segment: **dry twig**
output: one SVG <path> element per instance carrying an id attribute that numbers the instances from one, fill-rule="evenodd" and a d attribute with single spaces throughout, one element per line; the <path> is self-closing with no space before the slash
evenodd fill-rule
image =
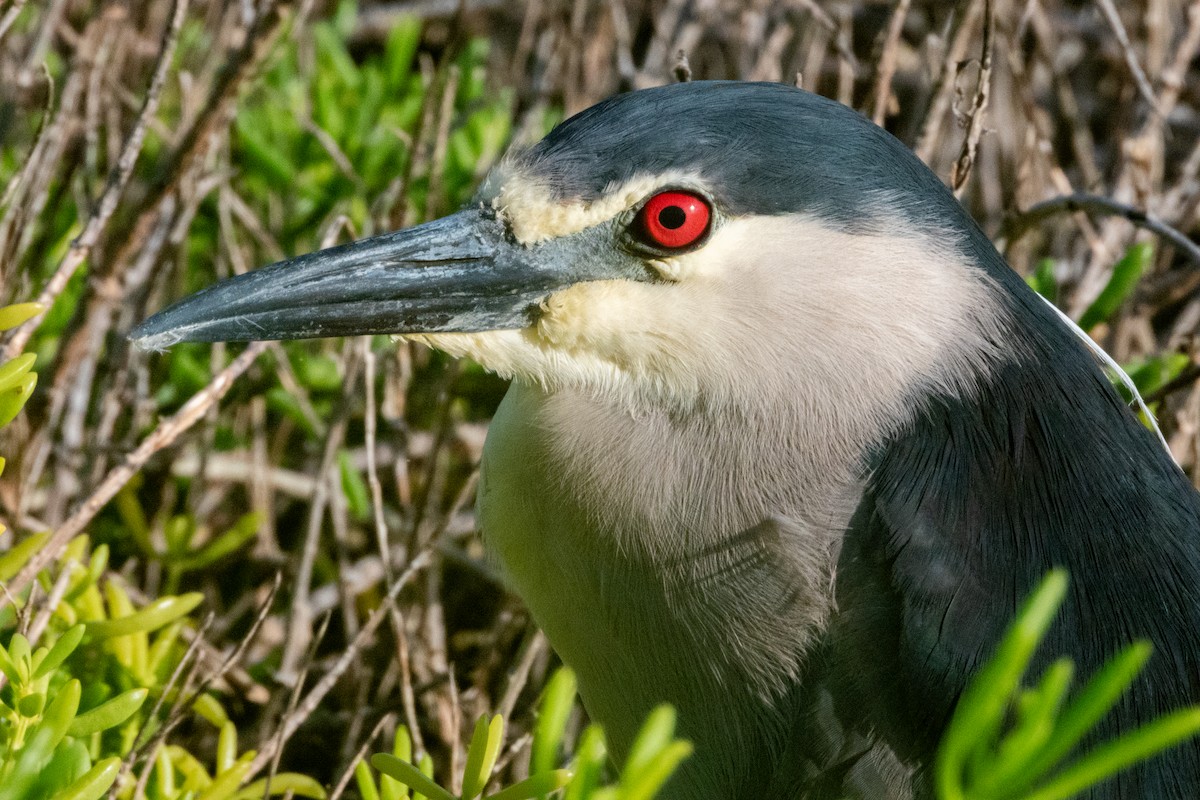
<path id="1" fill-rule="evenodd" d="M 430 563 L 433 552 L 427 549 L 412 559 L 404 572 L 400 574 L 379 607 L 375 609 L 354 638 L 322 678 L 297 705 L 293 713 L 287 715 L 281 723 L 277 736 L 271 739 L 255 757 L 246 776 L 251 777 L 273 762 L 277 750 L 282 747 L 334 686 L 343 674 L 357 658 L 388 612 L 388 607 L 394 603 L 399 593 L 416 574 Z"/>
<path id="2" fill-rule="evenodd" d="M 170 445 L 206 414 L 209 408 L 218 403 L 232 385 L 234 380 L 246 370 L 266 347 L 264 341 L 251 344 L 203 389 L 195 395 L 173 416 L 161 422 L 124 461 L 110 472 L 78 509 L 56 530 L 42 547 L 6 586 L 10 593 L 0 599 L 0 609 L 8 605 L 13 595 L 18 594 L 28 587 L 34 577 L 52 561 L 58 558 L 69 541 L 81 532 L 99 511 L 155 453 Z"/>
<path id="3" fill-rule="evenodd" d="M 1161 114 L 1157 99 L 1146 75 L 1142 68 L 1119 13 L 1112 0 L 1097 0 L 1098 5 L 1106 21 L 1113 32 L 1121 49 L 1123 56 L 1138 89 L 1143 98 L 1157 114 Z"/>
<path id="4" fill-rule="evenodd" d="M 983 5 L 984 20 L 983 25 L 982 50 L 977 89 L 970 109 L 967 114 L 966 134 L 959 157 L 954 166 L 951 177 L 951 186 L 956 193 L 960 193 L 966 183 L 975 160 L 979 142 L 984 131 L 985 114 L 989 99 L 992 64 L 992 43 L 995 19 L 992 0 L 984 0 Z"/>
<path id="5" fill-rule="evenodd" d="M 879 61 L 875 89 L 874 110 L 872 118 L 876 125 L 882 125 L 888 113 L 892 96 L 891 87 L 896 67 L 897 53 L 905 20 L 911 5 L 911 0 L 898 0 L 889 22 L 886 38 Z"/>
<path id="6" fill-rule="evenodd" d="M 1043 201 L 1007 219 L 999 235 L 1006 239 L 1016 239 L 1031 228 L 1052 216 L 1062 213 L 1084 212 L 1119 217 L 1165 238 L 1181 250 L 1187 258 L 1200 267 L 1200 245 L 1194 242 L 1185 234 L 1154 215 L 1104 196 L 1085 194 L 1075 194 Z"/>
<path id="7" fill-rule="evenodd" d="M 164 32 L 159 55 L 147 93 L 140 112 L 122 148 L 120 156 L 109 176 L 105 187 L 80 235 L 73 241 L 70 248 L 36 300 L 48 311 L 66 286 L 70 278 L 87 258 L 105 230 L 127 185 L 143 145 L 149 120 L 154 117 L 178 41 L 179 34 L 188 8 L 188 0 L 174 0 L 168 26 Z M 21 353 L 43 315 L 38 315 L 13 332 L 4 348 L 3 359 L 7 360 L 15 357 Z"/>

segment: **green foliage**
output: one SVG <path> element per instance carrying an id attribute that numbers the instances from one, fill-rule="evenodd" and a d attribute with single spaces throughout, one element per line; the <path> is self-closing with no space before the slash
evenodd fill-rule
<path id="1" fill-rule="evenodd" d="M 168 707 L 182 698 L 170 682 L 186 652 L 181 640 L 187 616 L 204 600 L 201 594 L 165 595 L 138 607 L 118 578 L 106 576 L 109 548 L 103 544 L 90 551 L 86 536 L 72 540 L 55 566 L 59 574 L 43 571 L 37 579 L 45 591 L 65 579 L 65 593 L 52 612 L 36 646 L 10 605 L 0 615 L 0 800 L 96 800 L 112 789 L 125 759 L 154 733 L 162 721 L 149 707 Z M 174 746 L 160 747 L 155 760 L 143 767 L 156 771 L 151 793 L 153 800 L 246 800 L 262 796 L 265 787 L 252 784 L 240 790 L 254 753 L 237 756 L 237 731 L 213 697 L 202 697 L 207 717 L 221 719 L 217 765 L 210 774 L 188 750 Z M 257 528 L 252 516 L 202 547 L 189 549 L 190 535 L 167 537 L 174 543 L 168 567 L 177 573 L 204 566 L 241 545 Z M 23 355 L 0 366 L 0 425 L 7 424 L 25 404 L 35 378 L 32 355 Z M 14 576 L 48 540 L 48 532 L 32 534 L 0 555 L 0 582 Z M 323 788 L 303 775 L 285 774 L 274 777 L 271 791 L 323 799 Z M 17 326 L 41 310 L 34 303 L 0 308 L 0 330 Z M 117 797 L 128 800 L 134 787 L 132 783 L 118 789 Z"/>
<path id="2" fill-rule="evenodd" d="M 141 481 L 139 475 L 119 492 L 114 501 L 125 530 L 147 561 L 161 563 L 166 571 L 166 592 L 175 592 L 186 574 L 206 569 L 233 555 L 254 540 L 260 527 L 259 515 L 253 512 L 242 515 L 227 529 L 214 535 L 207 526 L 198 522 L 191 514 L 173 515 L 164 526 L 163 544 L 156 543 L 151 536 L 150 526 L 137 494 Z"/>
<path id="3" fill-rule="evenodd" d="M 1052 663 L 1034 688 L 1023 688 L 1021 679 L 1057 612 L 1068 586 L 1064 572 L 1052 572 L 1031 596 L 995 653 L 963 694 L 940 745 L 935 774 L 940 800 L 1064 800 L 1132 765 L 1200 733 L 1200 707 L 1187 708 L 1165 715 L 1069 761 L 1080 743 L 1119 700 L 1139 674 L 1152 652 L 1149 643 L 1136 642 L 1111 660 L 1068 700 L 1075 667 L 1067 658 Z"/>
<path id="4" fill-rule="evenodd" d="M 22 354 L 0 366 L 0 428 L 11 422 L 25 405 L 36 386 L 37 376 L 32 370 L 36 357 L 32 354 Z M 18 326 L 35 316 L 43 310 L 41 306 L 35 303 L 21 303 L 0 308 L 0 331 L 6 331 Z M 3 468 L 3 459 L 0 459 L 0 472 Z"/>
<path id="5" fill-rule="evenodd" d="M 1079 325 L 1086 331 L 1090 331 L 1097 325 L 1111 318 L 1132 293 L 1145 270 L 1150 266 L 1153 258 L 1153 247 L 1148 243 L 1137 243 L 1130 247 L 1124 256 L 1114 265 L 1112 274 L 1106 286 L 1080 318 Z"/>
<path id="6" fill-rule="evenodd" d="M 362 800 L 408 800 L 411 788 L 414 800 L 531 800 L 561 792 L 563 800 L 651 800 L 692 750 L 692 744 L 674 737 L 676 713 L 666 705 L 651 713 L 635 740 L 618 783 L 604 785 L 603 778 L 608 757 L 601 728 L 591 725 L 581 735 L 568 767 L 556 769 L 576 691 L 576 677 L 566 668 L 559 670 L 547 684 L 533 736 L 529 778 L 491 793 L 485 793 L 504 740 L 504 720 L 498 715 L 477 720 L 461 781 L 462 793 L 456 794 L 433 781 L 433 765 L 427 754 L 414 762 L 410 737 L 403 727 L 397 730 L 392 753 L 376 753 L 369 761 L 381 773 L 378 784 L 364 761 L 356 764 L 356 779 Z"/>
<path id="7" fill-rule="evenodd" d="M 91 707 L 80 714 L 83 684 L 64 666 L 85 638 L 85 625 L 72 624 L 47 638 L 48 644 L 35 647 L 23 632 L 11 630 L 6 644 L 0 644 L 0 672 L 4 685 L 0 692 L 0 800 L 41 800 L 96 800 L 111 787 L 118 773 L 120 758 L 98 756 L 85 742 L 129 721 L 148 697 L 145 689 L 132 689 L 99 698 L 91 691 Z M 24 406 L 36 383 L 32 354 L 22 355 L 0 366 L 0 427 L 9 423 Z M 0 581 L 15 575 L 49 537 L 46 533 L 32 535 L 0 556 Z M 0 331 L 16 327 L 43 310 L 38 304 L 26 303 L 0 308 Z M 8 610 L 0 619 L 0 633 L 12 628 L 16 617 Z M 81 581 L 93 577 L 92 571 L 84 571 Z M 72 585 L 69 595 L 78 588 Z"/>
<path id="8" fill-rule="evenodd" d="M 1191 363 L 1189 356 L 1183 353 L 1164 353 L 1125 364 L 1123 368 L 1132 380 L 1140 393 L 1144 396 L 1154 393 L 1182 373 Z M 1132 400 L 1124 386 L 1118 383 L 1118 387 L 1128 402 Z"/>
<path id="9" fill-rule="evenodd" d="M 1058 286 L 1053 259 L 1045 258 L 1039 261 L 1034 272 L 1026 278 L 1026 283 L 1044 298 L 1052 303 L 1056 302 L 1058 294 Z"/>
<path id="10" fill-rule="evenodd" d="M 281 243 L 286 248 L 313 248 L 316 229 L 335 214 L 345 214 L 355 231 L 369 231 L 376 218 L 388 216 L 399 190 L 410 207 L 440 213 L 463 202 L 479 178 L 479 170 L 493 162 L 510 136 L 510 99 L 505 92 L 488 97 L 483 70 L 488 45 L 483 39 L 469 43 L 454 63 L 459 79 L 454 99 L 455 118 L 446 143 L 446 160 L 436 187 L 412 162 L 422 157 L 413 147 L 422 136 L 427 146 L 433 131 L 420 129 L 429 92 L 440 92 L 442 83 L 416 69 L 415 56 L 420 37 L 420 22 L 414 18 L 402 19 L 390 32 L 382 49 L 357 61 L 347 52 L 345 31 L 354 24 L 355 4 L 340 2 L 333 19 L 313 25 L 311 63 L 298 48 L 289 49 L 278 58 L 236 118 L 234 126 L 234 159 L 241 169 L 240 190 L 255 205 L 268 198 L 283 202 L 272 214 L 285 226 Z M 413 176 L 408 185 L 401 185 L 405 175 Z M 440 193 L 431 203 L 430 191 Z"/>
<path id="11" fill-rule="evenodd" d="M 117 577 L 104 579 L 108 548 L 102 544 L 89 553 L 86 536 L 71 542 L 59 566 L 68 573 L 64 600 L 54 609 L 41 646 L 34 648 L 22 632 L 14 630 L 16 619 L 10 611 L 0 621 L 0 635 L 7 633 L 7 645 L 0 645 L 0 670 L 7 684 L 0 693 L 0 800 L 90 800 L 105 794 L 117 778 L 121 762 L 150 739 L 164 720 L 162 709 L 185 700 L 170 682 L 186 652 L 183 636 L 188 614 L 202 602 L 201 594 L 165 595 L 139 608 Z M 216 763 L 211 773 L 188 749 L 166 744 L 142 769 L 151 771 L 152 800 L 247 800 L 264 794 L 261 781 L 242 788 L 254 755 L 251 750 L 238 755 L 237 730 L 214 697 L 205 694 L 196 700 L 196 711 L 219 729 Z M 307 776 L 285 773 L 271 779 L 271 793 L 324 798 L 323 788 Z M 5 570 L 15 572 L 37 548 L 15 548 L 5 555 Z M 133 783 L 118 788 L 117 798 L 128 800 Z M 38 579 L 47 588 L 59 578 L 44 572 Z"/>
<path id="12" fill-rule="evenodd" d="M 1137 243 L 1130 247 L 1122 258 L 1114 265 L 1112 274 L 1104 289 L 1082 315 L 1078 324 L 1086 332 L 1091 332 L 1101 324 L 1109 322 L 1133 293 L 1142 276 L 1152 263 L 1154 251 L 1150 243 Z M 1183 372 L 1191 362 L 1187 354 L 1167 352 L 1121 365 L 1142 397 L 1152 394 Z M 1058 292 L 1057 280 L 1054 274 L 1054 262 L 1050 259 L 1042 259 L 1034 272 L 1026 280 L 1027 284 L 1050 302 L 1055 302 Z M 1120 376 L 1110 373 L 1110 379 L 1126 401 L 1132 403 L 1134 398 Z"/>
<path id="13" fill-rule="evenodd" d="M 1099 325 L 1109 321 L 1131 296 L 1142 276 L 1153 262 L 1154 250 L 1150 243 L 1143 242 L 1132 245 L 1115 265 L 1108 282 L 1103 290 L 1080 317 L 1078 324 L 1085 332 L 1090 332 Z M 1026 278 L 1026 283 L 1051 303 L 1056 302 L 1059 289 L 1052 259 L 1041 259 L 1034 272 Z"/>

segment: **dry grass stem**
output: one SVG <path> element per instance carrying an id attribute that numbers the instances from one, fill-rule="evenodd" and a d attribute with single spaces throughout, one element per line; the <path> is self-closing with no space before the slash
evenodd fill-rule
<path id="1" fill-rule="evenodd" d="M 1200 269 L 1200 245 L 1193 241 L 1185 234 L 1156 216 L 1103 196 L 1084 194 L 1075 194 L 1048 200 L 1037 204 L 1007 220 L 1001 232 L 1002 238 L 1015 239 L 1052 216 L 1063 213 L 1085 212 L 1094 214 L 1119 217 L 1137 226 L 1158 234 L 1180 249 L 1184 255 Z"/>
<path id="2" fill-rule="evenodd" d="M 951 176 L 951 186 L 956 193 L 960 193 L 965 185 L 975 161 L 980 140 L 984 132 L 985 114 L 988 104 L 992 71 L 993 34 L 995 23 L 992 0 L 983 0 L 983 31 L 977 88 L 970 108 L 966 115 L 966 133 L 959 157 L 955 163 Z"/>
<path id="3" fill-rule="evenodd" d="M 9 592 L 16 593 L 24 591 L 38 573 L 59 556 L 69 541 L 81 532 L 99 511 L 155 453 L 169 446 L 207 413 L 208 409 L 222 398 L 232 385 L 234 380 L 246 370 L 266 347 L 266 343 L 259 342 L 251 344 L 211 381 L 205 389 L 195 395 L 172 417 L 164 421 L 117 467 L 113 469 L 82 504 L 79 509 L 54 532 L 43 547 L 8 583 Z M 6 595 L 0 602 L 0 609 L 8 604 L 11 595 Z"/>
<path id="4" fill-rule="evenodd" d="M 891 87 L 896 68 L 897 52 L 906 16 L 911 5 L 911 0 L 898 0 L 889 22 L 887 34 L 878 63 L 877 76 L 874 92 L 874 110 L 871 118 L 878 125 L 882 125 L 893 101 Z"/>
<path id="5" fill-rule="evenodd" d="M 412 578 L 427 567 L 431 559 L 431 551 L 427 550 L 416 555 L 398 577 L 381 604 L 368 618 L 358 633 L 329 669 L 296 706 L 281 722 L 277 736 L 271 739 L 257 755 L 253 761 L 247 776 L 252 777 L 275 760 L 277 750 L 281 748 L 329 692 L 340 678 L 353 663 L 383 620 L 389 607 Z M 297 690 L 301 687 L 301 682 L 296 683 Z"/>

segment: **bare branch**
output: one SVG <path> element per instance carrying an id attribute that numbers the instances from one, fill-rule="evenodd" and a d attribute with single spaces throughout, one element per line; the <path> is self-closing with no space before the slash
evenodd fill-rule
<path id="1" fill-rule="evenodd" d="M 100 484 L 75 512 L 55 531 L 46 543 L 8 584 L 9 593 L 0 599 L 0 609 L 8 605 L 14 595 L 20 594 L 40 571 L 60 555 L 67 543 L 84 529 L 104 506 L 154 454 L 167 447 L 199 420 L 224 396 L 238 376 L 245 372 L 266 347 L 266 342 L 256 342 L 251 344 L 203 389 L 195 395 L 173 416 L 161 422 L 123 462 L 108 473 Z"/>
<path id="2" fill-rule="evenodd" d="M 164 32 L 159 55 L 142 108 L 125 142 L 117 163 L 111 171 L 104 189 L 80 235 L 73 241 L 67 253 L 37 298 L 37 302 L 49 310 L 76 270 L 86 259 L 106 228 L 128 182 L 142 148 L 149 121 L 156 113 L 188 6 L 188 0 L 174 0 L 170 20 Z M 43 312 L 13 332 L 4 348 L 3 359 L 8 361 L 21 353 L 43 316 Z"/>
<path id="3" fill-rule="evenodd" d="M 2 39 L 14 23 L 26 4 L 26 0 L 15 0 L 5 13 L 2 19 L 0 19 L 0 39 Z"/>
<path id="4" fill-rule="evenodd" d="M 335 685 L 342 675 L 360 655 L 361 651 L 380 625 L 399 593 L 418 572 L 430 563 L 433 551 L 426 549 L 414 558 L 403 573 L 399 575 L 380 605 L 376 608 L 358 633 L 324 676 L 313 687 L 292 713 L 283 722 L 277 735 L 264 745 L 253 761 L 247 774 L 248 778 L 256 774 L 273 761 L 276 751 L 281 748 Z"/>
<path id="5" fill-rule="evenodd" d="M 1142 68 L 1119 13 L 1112 0 L 1096 0 L 1106 21 L 1113 32 L 1121 48 L 1124 59 L 1129 69 L 1140 94 L 1156 113 L 1161 115 L 1162 111 L 1154 92 L 1146 75 Z"/>
<path id="6" fill-rule="evenodd" d="M 1106 197 L 1087 194 L 1073 194 L 1041 202 L 1006 220 L 1000 233 L 1001 238 L 1016 240 L 1027 231 L 1052 216 L 1062 213 L 1082 212 L 1120 217 L 1139 227 L 1149 230 L 1165 238 L 1181 250 L 1187 258 L 1200 266 L 1200 246 L 1183 233 L 1158 217 L 1128 205 Z"/>
<path id="7" fill-rule="evenodd" d="M 876 125 L 882 125 L 888 112 L 889 102 L 892 98 L 891 87 L 896 67 L 898 50 L 905 20 L 911 4 L 911 0 L 899 0 L 890 19 L 886 38 L 879 61 L 872 118 Z"/>
<path id="8" fill-rule="evenodd" d="M 978 145 L 984 131 L 984 120 L 989 98 L 990 88 L 994 23 L 994 14 L 992 0 L 984 0 L 983 42 L 977 91 L 968 114 L 967 131 L 959 157 L 955 164 L 951 177 L 951 185 L 956 194 L 960 193 L 968 178 L 976 156 Z"/>
<path id="9" fill-rule="evenodd" d="M 692 79 L 692 74 L 686 51 L 682 49 L 677 51 L 675 62 L 672 69 L 672 74 L 677 82 L 690 82 Z"/>

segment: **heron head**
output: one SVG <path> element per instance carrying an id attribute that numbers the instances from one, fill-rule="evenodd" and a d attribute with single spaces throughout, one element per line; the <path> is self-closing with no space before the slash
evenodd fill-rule
<path id="1" fill-rule="evenodd" d="M 552 389 L 571 388 L 651 404 L 733 403 L 812 385 L 818 395 L 840 385 L 853 396 L 866 388 L 896 404 L 914 383 L 954 383 L 962 373 L 953 363 L 982 346 L 996 302 L 989 272 L 970 258 L 974 225 L 939 181 L 898 141 L 845 106 L 781 84 L 695 81 L 620 95 L 573 116 L 532 147 L 510 155 L 491 172 L 469 208 L 430 223 L 285 261 L 217 284 L 153 316 L 131 334 L 143 348 L 161 349 L 181 341 L 233 341 L 395 333 L 479 362 L 491 370 Z"/>

